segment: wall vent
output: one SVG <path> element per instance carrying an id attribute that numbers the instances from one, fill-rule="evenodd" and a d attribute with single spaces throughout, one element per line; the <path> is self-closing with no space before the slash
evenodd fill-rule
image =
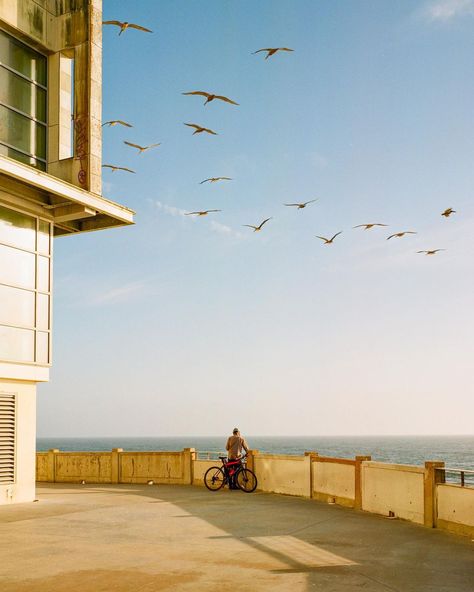
<path id="1" fill-rule="evenodd" d="M 15 436 L 16 414 L 16 408 L 15 395 L 0 393 L 0 484 L 9 484 L 14 482 L 15 472 Z"/>

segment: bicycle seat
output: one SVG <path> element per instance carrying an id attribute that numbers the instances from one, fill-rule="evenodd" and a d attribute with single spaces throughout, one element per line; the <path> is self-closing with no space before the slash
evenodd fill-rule
<path id="1" fill-rule="evenodd" d="M 219 456 L 219 459 L 221 460 L 225 460 L 228 458 L 225 456 Z"/>

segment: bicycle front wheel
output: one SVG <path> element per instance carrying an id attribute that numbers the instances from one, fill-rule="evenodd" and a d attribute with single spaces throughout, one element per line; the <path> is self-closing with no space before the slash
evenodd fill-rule
<path id="1" fill-rule="evenodd" d="M 257 485 L 257 479 L 255 475 L 251 470 L 246 468 L 242 468 L 237 474 L 236 478 L 236 482 L 239 488 L 243 491 L 247 493 L 251 493 L 256 489 Z"/>
<path id="2" fill-rule="evenodd" d="M 226 480 L 224 472 L 221 467 L 210 467 L 206 472 L 204 476 L 204 481 L 205 485 L 209 490 L 214 491 L 221 489 L 224 484 Z"/>

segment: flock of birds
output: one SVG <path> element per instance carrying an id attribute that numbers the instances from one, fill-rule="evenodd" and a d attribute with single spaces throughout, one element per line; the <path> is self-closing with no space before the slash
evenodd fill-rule
<path id="1" fill-rule="evenodd" d="M 219 95 L 203 91 L 190 91 L 181 93 L 187 96 L 200 96 L 205 98 L 204 106 L 215 100 L 217 100 L 236 106 L 240 104 L 224 95 Z M 137 24 L 115 20 L 102 21 L 104 25 L 110 25 L 119 27 L 119 36 L 128 29 L 135 29 L 143 32 L 152 33 L 150 29 Z M 262 48 L 252 53 L 252 55 L 266 52 L 265 60 L 280 52 L 293 52 L 293 49 L 286 47 L 279 47 L 275 48 Z M 139 155 L 161 145 L 161 143 L 154 143 L 146 146 L 142 146 L 128 141 L 123 142 L 128 146 L 137 150 Z M 204 133 L 212 135 L 219 135 L 213 130 L 194 123 L 183 123 L 194 130 L 193 135 Z M 221 209 L 206 209 L 183 213 L 188 216 L 204 217 L 212 213 L 222 212 Z M 122 171 L 135 174 L 135 171 L 127 167 L 108 164 L 104 164 L 102 168 L 109 168 L 112 172 Z M 295 203 L 283 203 L 287 207 L 294 207 L 301 211 L 318 199 L 313 199 L 305 202 Z M 222 181 L 232 181 L 232 178 L 224 176 L 205 178 L 200 184 L 209 183 L 213 184 Z M 377 227 L 387 227 L 387 224 L 371 222 L 357 225 L 352 228 L 361 228 L 368 230 Z M 273 217 L 267 217 L 258 225 L 246 224 L 242 226 L 250 228 L 255 232 L 260 232 L 266 223 L 270 221 Z M 133 127 L 130 123 L 120 120 L 110 120 L 101 125 L 111 127 L 119 125 L 129 128 Z M 418 234 L 412 230 L 404 230 L 389 235 L 386 239 L 401 238 L 407 235 Z M 334 241 L 344 231 L 339 231 L 330 238 L 316 235 L 317 238 L 323 241 L 325 245 L 331 245 Z M 416 251 L 418 253 L 431 256 L 446 249 L 440 248 Z M 444 210 L 440 215 L 448 218 L 457 211 L 450 207 Z"/>

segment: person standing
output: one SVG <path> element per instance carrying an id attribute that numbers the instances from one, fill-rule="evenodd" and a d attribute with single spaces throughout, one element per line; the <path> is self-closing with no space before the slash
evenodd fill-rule
<path id="1" fill-rule="evenodd" d="M 226 444 L 226 448 L 228 455 L 229 461 L 234 461 L 240 459 L 242 455 L 242 449 L 248 454 L 249 449 L 245 439 L 241 436 L 238 428 L 234 428 L 232 436 L 229 437 Z M 236 487 L 233 476 L 230 476 L 229 480 L 230 482 L 229 484 L 231 489 L 235 489 Z"/>

